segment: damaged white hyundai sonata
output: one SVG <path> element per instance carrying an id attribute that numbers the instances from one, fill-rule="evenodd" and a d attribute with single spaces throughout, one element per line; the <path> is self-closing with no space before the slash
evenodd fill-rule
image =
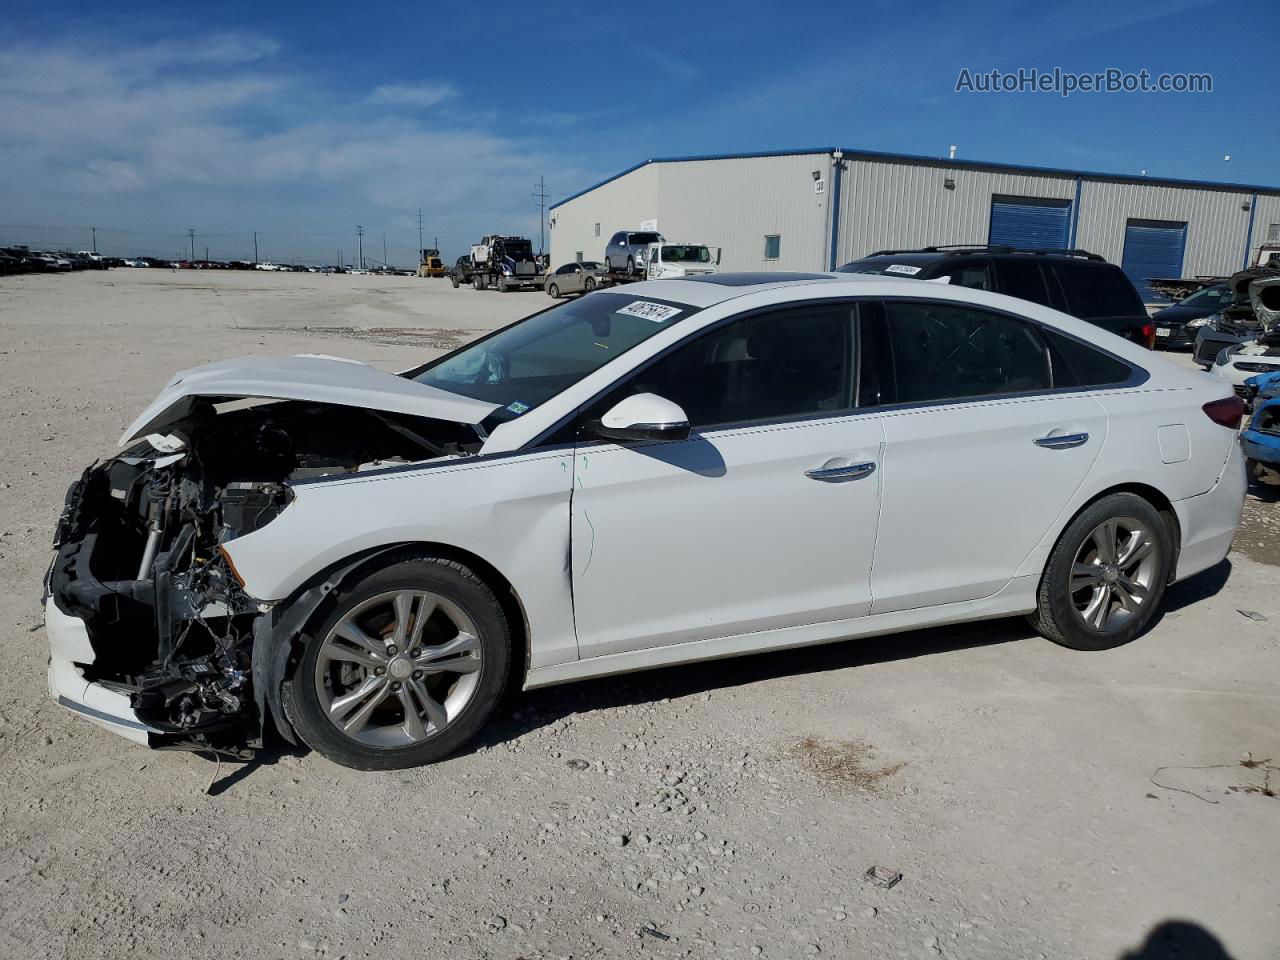
<path id="1" fill-rule="evenodd" d="M 482 729 L 509 682 L 532 688 L 571 679 L 1021 613 L 1046 637 L 1075 649 L 1106 649 L 1131 640 L 1152 622 L 1166 585 L 1217 564 L 1227 554 L 1242 508 L 1246 472 L 1235 436 L 1243 405 L 1223 383 L 1051 309 L 977 290 L 885 277 L 770 273 L 645 282 L 552 307 L 401 376 L 327 357 L 243 358 L 182 372 L 125 432 L 120 455 L 89 468 L 68 493 L 45 590 L 52 695 L 67 708 L 143 744 L 242 753 L 260 746 L 269 725 L 339 763 L 370 770 L 413 766 L 446 757 Z"/>

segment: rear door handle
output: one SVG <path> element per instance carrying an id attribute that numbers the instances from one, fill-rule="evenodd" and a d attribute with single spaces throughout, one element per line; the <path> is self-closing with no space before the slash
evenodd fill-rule
<path id="1" fill-rule="evenodd" d="M 1037 438 L 1033 441 L 1036 445 L 1050 449 L 1068 449 L 1081 446 L 1089 440 L 1089 433 L 1073 433 L 1075 434 L 1053 435 Z"/>
<path id="2" fill-rule="evenodd" d="M 875 471 L 877 465 L 873 462 L 852 463 L 835 461 L 829 461 L 821 467 L 804 471 L 807 477 L 824 482 L 833 483 L 847 482 L 867 477 Z"/>

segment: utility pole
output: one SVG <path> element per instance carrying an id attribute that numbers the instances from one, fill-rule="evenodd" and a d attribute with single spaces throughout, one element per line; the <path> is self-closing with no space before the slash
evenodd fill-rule
<path id="1" fill-rule="evenodd" d="M 91 227 L 92 241 L 92 249 L 95 254 L 97 253 L 96 238 L 96 227 Z"/>
<path id="2" fill-rule="evenodd" d="M 539 254 L 542 255 L 545 251 L 545 240 L 546 208 L 547 194 L 545 184 L 545 177 L 540 177 L 539 183 L 535 185 L 536 191 L 532 196 L 538 203 L 540 214 L 540 235 Z"/>
<path id="3" fill-rule="evenodd" d="M 359 268 L 363 270 L 365 266 L 363 254 L 363 241 L 364 229 L 362 225 L 357 225 L 358 251 L 358 256 Z"/>
<path id="4" fill-rule="evenodd" d="M 387 254 L 386 237 L 384 232 L 382 236 L 383 252 L 383 260 L 382 264 L 384 268 L 387 266 Z"/>
<path id="5" fill-rule="evenodd" d="M 421 208 L 419 208 L 417 218 L 419 238 L 419 254 L 421 258 L 423 246 L 423 213 Z"/>
<path id="6" fill-rule="evenodd" d="M 193 228 L 189 228 L 188 232 L 190 243 L 190 260 L 195 261 L 194 250 L 194 242 L 195 232 Z"/>
<path id="7" fill-rule="evenodd" d="M 258 239 L 258 235 L 257 231 L 253 231 L 254 245 L 254 260 L 255 264 L 259 262 Z"/>
<path id="8" fill-rule="evenodd" d="M 205 246 L 205 259 L 206 263 L 209 259 L 209 250 L 208 246 Z"/>

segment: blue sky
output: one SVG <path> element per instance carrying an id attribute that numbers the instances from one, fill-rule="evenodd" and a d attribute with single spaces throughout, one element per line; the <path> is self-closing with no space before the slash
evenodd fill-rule
<path id="1" fill-rule="evenodd" d="M 380 258 L 384 233 L 392 262 L 413 262 L 419 209 L 448 256 L 488 231 L 539 235 L 533 185 L 544 175 L 553 201 L 648 157 L 833 145 L 938 156 L 956 143 L 960 157 L 1106 171 L 1280 185 L 1279 89 L 1267 76 L 1280 43 L 1280 7 L 1272 2 L 1039 4 L 974 0 L 965 4 L 703 2 L 665 5 L 568 4 L 389 4 L 380 3 L 50 4 L 8 0 L 0 42 L 0 241 L 82 248 L 96 225 L 101 250 L 174 255 L 186 247 L 187 228 L 197 231 L 197 256 L 249 257 L 256 229 L 262 258 L 325 260 L 354 256 L 356 223 L 366 227 L 365 255 Z M 1087 72 L 1107 69 L 1210 73 L 1212 94 L 963 94 L 954 91 L 960 69 L 1016 71 L 1019 67 Z"/>

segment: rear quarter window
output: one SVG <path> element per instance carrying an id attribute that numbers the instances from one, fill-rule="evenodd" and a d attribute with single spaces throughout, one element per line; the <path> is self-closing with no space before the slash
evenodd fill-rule
<path id="1" fill-rule="evenodd" d="M 1134 372 L 1128 364 L 1099 350 L 1052 329 L 1042 328 L 1041 333 L 1049 348 L 1053 369 L 1053 384 L 1055 388 L 1090 387 L 1112 386 L 1126 382 Z"/>

